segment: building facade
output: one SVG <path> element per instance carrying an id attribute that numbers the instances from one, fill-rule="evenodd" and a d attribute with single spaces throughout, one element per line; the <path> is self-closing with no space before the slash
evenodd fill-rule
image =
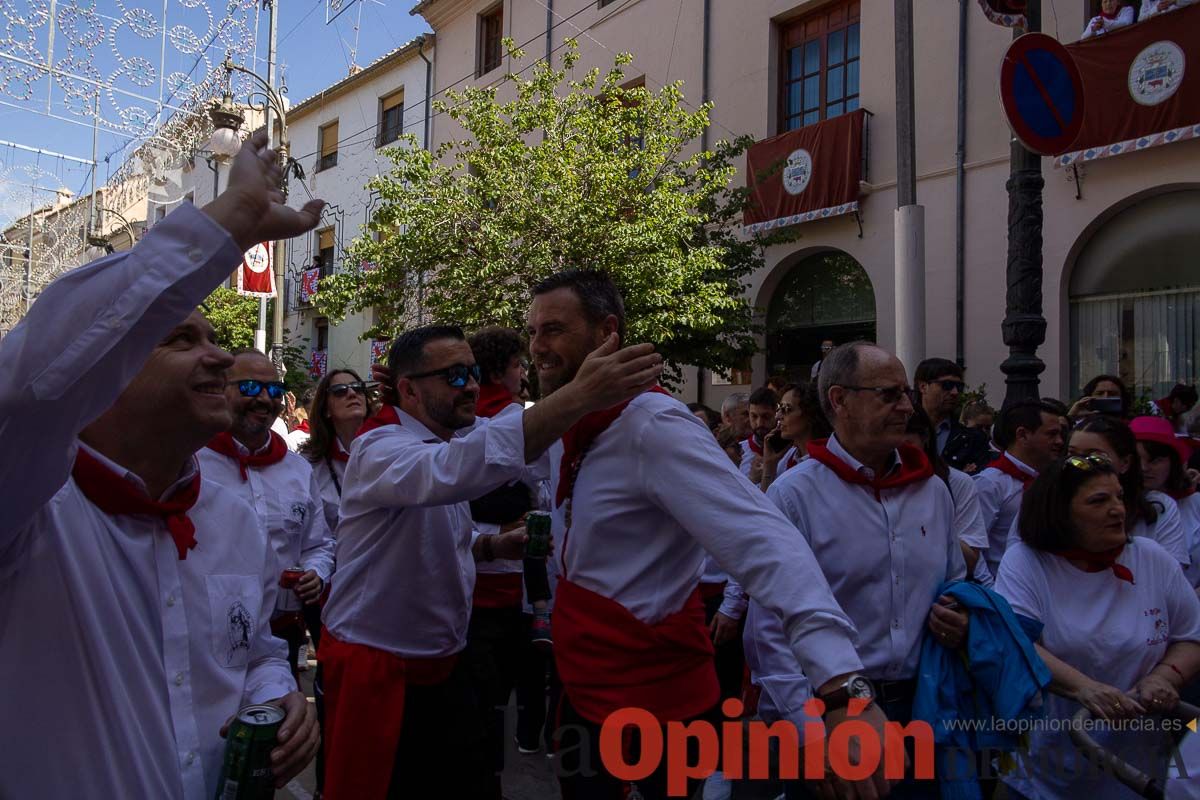
<path id="1" fill-rule="evenodd" d="M 747 132 L 760 141 L 861 108 L 868 111 L 858 211 L 799 223 L 797 241 L 769 249 L 765 268 L 752 277 L 748 295 L 765 323 L 764 350 L 736 379 L 758 384 L 779 371 L 806 377 L 822 340 L 875 339 L 887 348 L 895 345 L 896 73 L 893 4 L 882 0 L 551 0 L 425 0 L 413 8 L 433 26 L 439 42 L 433 82 L 435 96 L 448 87 L 496 83 L 512 66 L 498 47 L 500 37 L 511 37 L 534 57 L 559 57 L 564 36 L 580 41 L 580 70 L 610 66 L 617 51 L 635 56 L 626 74 L 653 89 L 679 79 L 690 102 L 713 101 L 711 136 L 722 139 Z M 1041 393 L 1066 398 L 1098 372 L 1119 372 L 1145 393 L 1156 394 L 1177 380 L 1196 380 L 1200 359 L 1200 231 L 1194 222 L 1200 209 L 1200 142 L 1192 139 L 1060 168 L 1045 158 L 1043 307 L 1047 325 Z M 1008 355 L 1000 330 L 1005 313 L 1010 132 L 999 98 L 999 69 L 1013 32 L 987 19 L 976 0 L 914 1 L 917 202 L 925 207 L 925 354 L 963 359 L 969 385 L 987 384 L 989 401 L 999 403 L 1005 392 L 999 365 Z M 1077 40 L 1098 2 L 1069 0 L 1044 13 L 1043 30 L 1065 43 Z M 683 396 L 716 405 L 729 392 L 747 388 L 692 370 Z M 459 135 L 448 116 L 434 117 L 432 146 Z M 1200 15 L 1200 7 L 1175 12 Z"/>

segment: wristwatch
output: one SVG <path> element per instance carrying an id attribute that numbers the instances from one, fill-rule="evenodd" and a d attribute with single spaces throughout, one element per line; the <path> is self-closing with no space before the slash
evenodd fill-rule
<path id="1" fill-rule="evenodd" d="M 874 701 L 876 695 L 873 684 L 867 677 L 861 674 L 852 674 L 838 687 L 832 691 L 818 697 L 825 703 L 825 714 L 846 707 L 852 698 L 866 700 L 868 704 Z"/>

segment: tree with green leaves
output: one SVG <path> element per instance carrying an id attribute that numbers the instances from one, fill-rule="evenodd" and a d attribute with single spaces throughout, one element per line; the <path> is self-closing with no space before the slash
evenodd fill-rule
<path id="1" fill-rule="evenodd" d="M 258 299 L 239 294 L 234 290 L 223 286 L 217 288 L 207 299 L 203 305 L 204 314 L 215 330 L 218 344 L 227 351 L 242 347 L 254 346 L 254 335 L 258 319 L 259 303 Z"/>
<path id="2" fill-rule="evenodd" d="M 523 328 L 532 284 L 564 268 L 577 267 L 606 270 L 621 289 L 626 300 L 629 341 L 654 341 L 677 381 L 681 365 L 690 364 L 722 372 L 743 365 L 756 348 L 753 310 L 744 297 L 744 279 L 763 264 L 763 247 L 786 236 L 745 237 L 739 228 L 749 191 L 730 184 L 751 137 L 719 142 L 705 153 L 691 147 L 709 124 L 710 104 L 688 109 L 679 81 L 657 91 L 627 86 L 624 68 L 633 58 L 623 53 L 603 76 L 597 68 L 573 79 L 579 50 L 570 40 L 559 69 L 539 60 L 528 79 L 511 73 L 502 81 L 512 99 L 500 101 L 497 86 L 451 91 L 433 107 L 459 125 L 467 136 L 441 144 L 432 154 L 414 143 L 387 150 L 394 167 L 367 185 L 381 199 L 365 234 L 354 241 L 347 262 L 355 266 L 322 281 L 314 301 L 319 310 L 337 321 L 349 310 L 376 309 L 377 326 L 367 336 L 389 337 L 411 325 L 434 320 L 456 322 L 470 329 L 492 324 Z M 505 41 L 515 60 L 525 56 Z"/>

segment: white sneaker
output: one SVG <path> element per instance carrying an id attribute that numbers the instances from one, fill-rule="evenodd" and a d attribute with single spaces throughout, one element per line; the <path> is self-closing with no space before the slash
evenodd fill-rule
<path id="1" fill-rule="evenodd" d="M 297 669 L 300 671 L 306 671 L 309 669 L 308 662 L 308 646 L 306 642 L 305 644 L 300 645 L 297 660 Z"/>

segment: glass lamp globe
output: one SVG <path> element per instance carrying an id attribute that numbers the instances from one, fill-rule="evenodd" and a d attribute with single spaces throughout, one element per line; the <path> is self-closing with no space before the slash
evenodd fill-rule
<path id="1" fill-rule="evenodd" d="M 219 157 L 231 157 L 236 156 L 242 145 L 242 141 L 237 131 L 226 127 L 216 127 L 210 139 L 208 149 L 215 155 Z"/>

